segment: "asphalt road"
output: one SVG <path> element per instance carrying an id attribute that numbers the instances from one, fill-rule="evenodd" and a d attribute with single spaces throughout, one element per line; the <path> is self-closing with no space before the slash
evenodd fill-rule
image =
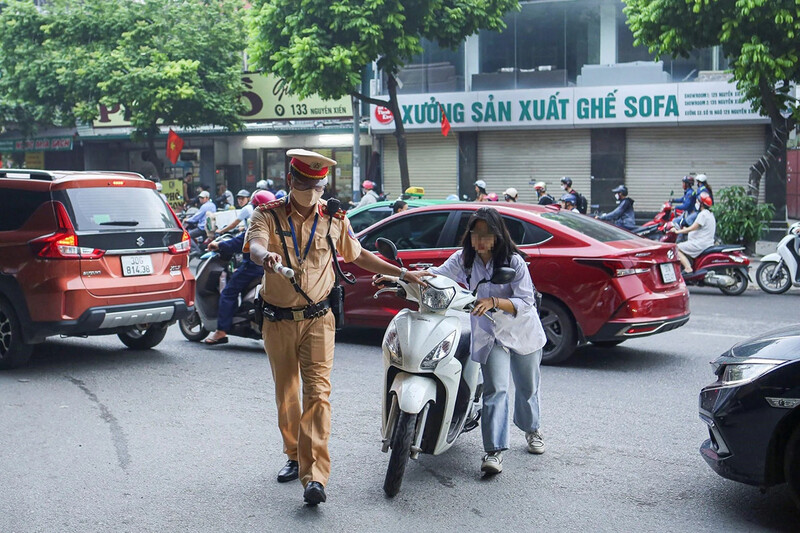
<path id="1" fill-rule="evenodd" d="M 388 456 L 380 452 L 380 332 L 344 332 L 337 343 L 333 396 L 332 475 L 328 488 L 329 501 L 316 509 L 303 506 L 300 482 L 277 484 L 274 477 L 283 463 L 268 362 L 258 342 L 235 338 L 229 345 L 209 348 L 186 342 L 175 326 L 158 349 L 142 352 L 126 350 L 115 337 L 52 340 L 40 346 L 30 367 L 0 374 L 0 532 L 156 532 L 279 531 L 301 528 L 322 531 L 477 531 L 795 531 L 800 518 L 783 486 L 762 495 L 758 489 L 721 479 L 702 461 L 697 448 L 708 435 L 697 415 L 697 393 L 714 378 L 708 362 L 737 341 L 772 328 L 800 321 L 798 291 L 775 297 L 754 290 L 732 299 L 712 289 L 692 289 L 692 318 L 686 326 L 672 332 L 627 342 L 613 349 L 582 348 L 565 366 L 543 368 L 543 428 L 547 450 L 541 457 L 525 453 L 523 433 L 514 429 L 501 476 L 483 481 L 479 471 L 482 449 L 478 430 L 463 436 L 445 455 L 410 462 L 400 495 L 388 500 L 381 489 Z"/>

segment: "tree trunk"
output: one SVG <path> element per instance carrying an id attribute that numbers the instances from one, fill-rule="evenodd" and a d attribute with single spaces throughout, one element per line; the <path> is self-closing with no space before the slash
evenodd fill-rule
<path id="1" fill-rule="evenodd" d="M 781 118 L 777 120 L 773 118 L 771 122 L 772 138 L 769 146 L 766 151 L 755 164 L 750 167 L 750 172 L 748 180 L 747 194 L 757 202 L 760 186 L 761 179 L 776 162 L 784 160 L 783 156 L 785 151 L 790 129 L 795 126 L 792 121 Z"/>
<path id="2" fill-rule="evenodd" d="M 148 160 L 155 166 L 158 177 L 159 180 L 164 178 L 164 167 L 163 163 L 158 157 L 155 146 L 155 138 L 160 132 L 157 126 L 148 129 L 146 136 Z"/>
<path id="3" fill-rule="evenodd" d="M 398 160 L 400 169 L 401 185 L 402 189 L 401 194 L 410 187 L 410 182 L 408 169 L 407 148 L 405 134 L 405 130 L 402 122 L 402 118 L 397 97 L 397 81 L 393 74 L 388 74 L 389 108 L 394 118 L 395 128 L 394 135 L 396 139 L 398 150 Z"/>

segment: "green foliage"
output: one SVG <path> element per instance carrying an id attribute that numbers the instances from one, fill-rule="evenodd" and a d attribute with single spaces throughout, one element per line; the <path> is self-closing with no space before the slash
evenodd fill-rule
<path id="1" fill-rule="evenodd" d="M 421 39 L 428 39 L 446 47 L 455 47 L 467 36 L 483 28 L 497 30 L 504 28 L 503 15 L 511 9 L 518 9 L 518 0 L 253 0 L 249 20 L 251 39 L 250 50 L 253 63 L 286 79 L 294 93 L 302 97 L 317 94 L 326 99 L 334 99 L 359 91 L 362 71 L 373 61 L 377 60 L 378 67 L 392 76 L 415 55 L 422 52 Z"/>
<path id="2" fill-rule="evenodd" d="M 190 127 L 211 124 L 232 128 L 239 127 L 238 108 L 240 104 L 242 52 L 244 48 L 242 3 L 237 0 L 144 0 L 120 2 L 116 0 L 51 0 L 39 9 L 29 0 L 6 0 L 0 13 L 0 102 L 0 118 L 26 116 L 33 122 L 66 125 L 96 119 L 100 102 L 108 106 L 121 105 L 139 137 L 154 134 L 158 121 Z"/>
<path id="3" fill-rule="evenodd" d="M 740 243 L 751 244 L 758 240 L 767 229 L 774 212 L 774 206 L 770 204 L 757 204 L 757 199 L 747 195 L 745 187 L 733 186 L 718 191 L 716 201 L 712 209 L 717 223 L 716 230 L 717 238 L 726 243 Z"/>
<path id="4" fill-rule="evenodd" d="M 794 122 L 800 119 L 800 110 L 791 90 L 792 84 L 800 81 L 800 66 L 798 62 L 800 29 L 800 3 L 793 0 L 626 0 L 625 12 L 636 43 L 647 46 L 651 52 L 660 55 L 686 55 L 695 49 L 718 45 L 729 62 L 738 87 L 759 113 L 769 117 L 774 125 L 782 122 L 781 111 L 791 111 Z"/>

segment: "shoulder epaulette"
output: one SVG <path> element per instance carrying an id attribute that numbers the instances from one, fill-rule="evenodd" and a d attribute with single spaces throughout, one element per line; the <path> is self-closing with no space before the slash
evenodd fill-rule
<path id="1" fill-rule="evenodd" d="M 335 218 L 341 220 L 345 218 L 346 217 L 346 213 L 344 210 L 340 209 L 332 216 Z M 321 205 L 321 214 L 324 216 L 328 216 L 327 206 L 323 205 Z"/>
<path id="2" fill-rule="evenodd" d="M 282 198 L 263 204 L 259 205 L 256 209 L 260 211 L 267 211 L 282 206 L 285 202 Z"/>

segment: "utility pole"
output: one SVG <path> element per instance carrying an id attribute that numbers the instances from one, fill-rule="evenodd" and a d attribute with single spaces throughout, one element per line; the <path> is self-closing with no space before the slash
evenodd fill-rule
<path id="1" fill-rule="evenodd" d="M 360 160 L 360 102 L 356 97 L 351 97 L 353 110 L 353 142 L 352 165 L 352 197 L 354 204 L 360 200 L 361 167 Z"/>

